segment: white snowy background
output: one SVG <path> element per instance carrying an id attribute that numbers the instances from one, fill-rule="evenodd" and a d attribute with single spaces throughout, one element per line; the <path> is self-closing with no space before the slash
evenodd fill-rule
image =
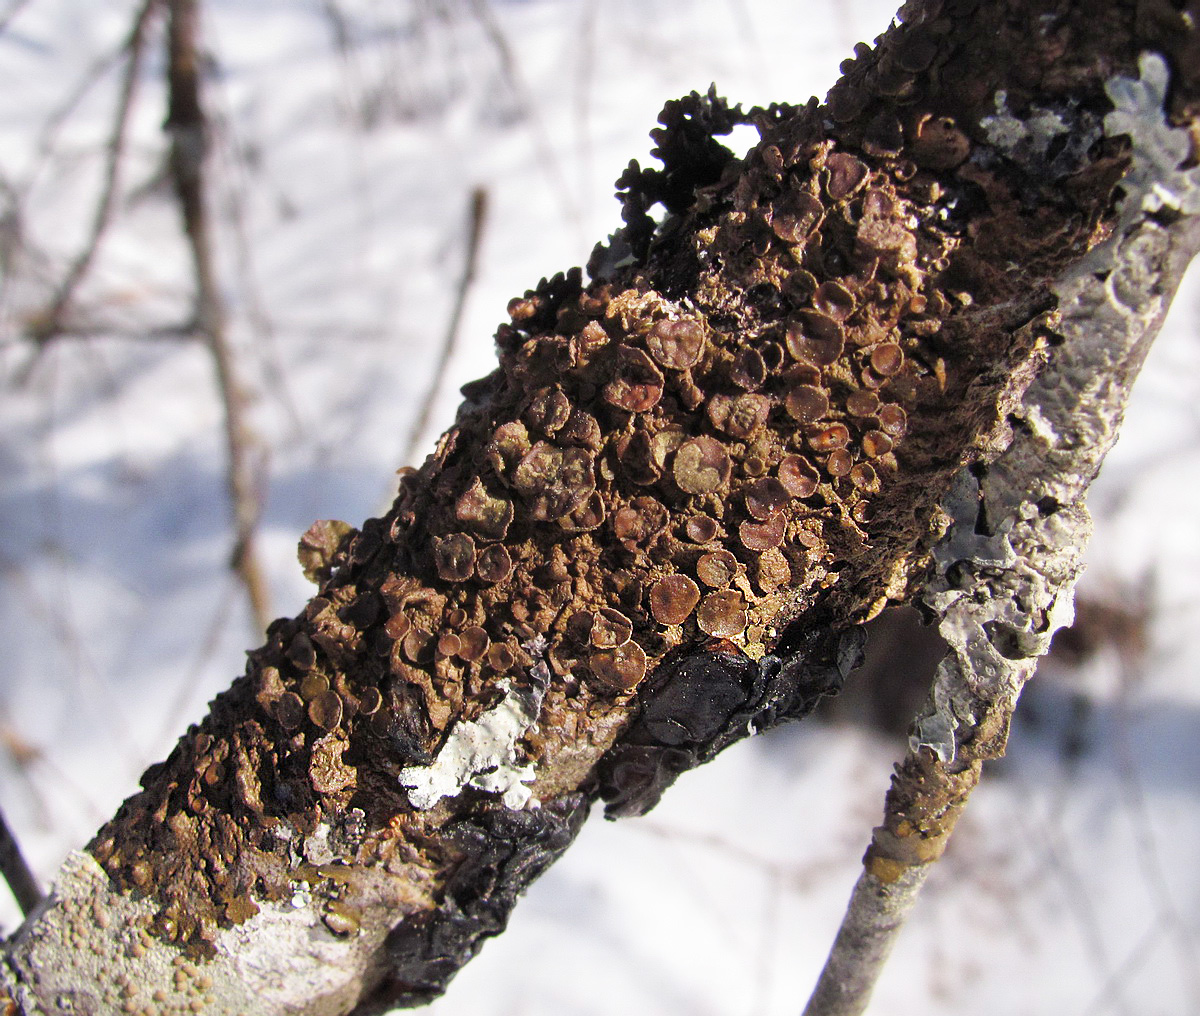
<path id="1" fill-rule="evenodd" d="M 386 508 L 441 351 L 466 253 L 471 192 L 485 187 L 488 201 L 477 276 L 468 294 L 458 347 L 416 460 L 453 416 L 458 385 L 489 370 L 492 334 L 510 296 L 587 258 L 592 245 L 620 223 L 611 183 L 632 156 L 645 162 L 661 102 L 712 83 L 744 104 L 822 96 L 855 43 L 887 28 L 896 0 L 204 0 L 205 93 L 217 127 L 212 163 L 218 273 L 264 465 L 261 546 L 276 614 L 294 614 L 310 593 L 293 556 L 297 537 L 318 517 L 359 521 Z M 190 315 L 191 272 L 165 167 L 162 25 L 155 20 L 135 97 L 113 219 L 72 312 L 74 331 L 35 354 L 25 332 L 87 240 L 104 171 L 134 0 L 7 0 L 0 11 L 0 803 L 43 880 L 81 844 L 234 675 L 258 637 L 228 563 L 231 542 L 220 403 L 206 349 L 169 333 Z M 1189 284 L 1151 355 L 1124 433 L 1092 497 L 1098 523 L 1083 592 L 1149 618 L 1141 652 L 1104 644 L 1083 669 L 1047 671 L 1031 689 L 1007 759 L 988 772 L 900 942 L 877 992 L 873 1014 L 1176 1014 L 1200 1012 L 1200 598 L 1194 471 L 1200 466 L 1200 352 L 1196 282 Z M 737 746 L 712 765 L 684 777 L 650 817 L 610 825 L 596 818 L 431 1011 L 439 1016 L 597 1016 L 619 1012 L 699 1016 L 769 1016 L 799 1012 L 832 939 L 902 744 L 860 725 L 812 721 Z M 19 912 L 0 886 L 0 922 L 11 929 Z"/>

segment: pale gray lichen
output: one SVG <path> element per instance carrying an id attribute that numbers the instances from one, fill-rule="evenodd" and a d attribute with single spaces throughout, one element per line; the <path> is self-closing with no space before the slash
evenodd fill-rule
<path id="1" fill-rule="evenodd" d="M 959 560 L 968 560 L 978 564 L 1006 568 L 1014 562 L 1015 556 L 1006 534 L 1011 525 L 1010 520 L 1002 520 L 996 532 L 980 532 L 979 517 L 983 508 L 978 480 L 970 470 L 963 469 L 956 475 L 941 507 L 950 517 L 951 521 L 944 538 L 933 547 L 934 560 L 943 571 Z"/>
<path id="2" fill-rule="evenodd" d="M 1126 195 L 1121 211 L 1122 223 L 1127 224 L 1143 212 L 1155 212 L 1165 207 L 1189 214 L 1200 212 L 1200 168 L 1185 170 L 1178 169 L 1190 153 L 1190 136 L 1186 130 L 1171 127 L 1163 113 L 1169 75 L 1166 61 L 1158 53 L 1146 52 L 1139 59 L 1140 78 L 1115 77 L 1106 84 L 1106 91 L 1115 108 L 1104 117 L 1105 133 L 1109 136 L 1128 135 L 1133 147 L 1133 162 L 1121 185 Z"/>
<path id="3" fill-rule="evenodd" d="M 940 672 L 942 667 L 948 666 L 945 658 L 939 665 L 939 671 L 934 680 L 931 691 L 931 706 L 914 720 L 909 737 L 909 751 L 915 754 L 924 749 L 931 751 L 942 763 L 952 762 L 956 752 L 955 732 L 958 726 L 959 718 L 947 692 L 948 683 Z"/>
<path id="4" fill-rule="evenodd" d="M 991 145 L 1009 159 L 1025 167 L 1039 180 L 1059 180 L 1078 171 L 1087 159 L 1089 150 L 1102 134 L 1100 119 L 1071 99 L 1063 103 L 1058 110 L 1031 104 L 1026 118 L 1016 117 L 1009 109 L 1007 92 L 999 89 L 994 96 L 996 115 L 981 118 L 980 123 Z M 987 161 L 989 155 L 986 149 L 978 149 L 974 157 L 980 161 Z"/>
<path id="5" fill-rule="evenodd" d="M 1130 381 L 1165 313 L 1171 290 L 1196 247 L 1200 231 L 1193 223 L 1163 224 L 1150 217 L 1166 207 L 1185 217 L 1200 213 L 1200 170 L 1179 169 L 1191 149 L 1188 132 L 1169 126 L 1164 111 L 1168 66 L 1158 54 L 1143 54 L 1138 79 L 1115 77 L 1105 87 L 1115 109 L 1104 118 L 1104 133 L 1131 139 L 1131 165 L 1120 185 L 1123 193 L 1113 234 L 1051 284 L 1058 299 L 1060 343 L 1053 348 L 1047 366 L 1023 394 L 1008 449 L 982 470 L 962 469 L 941 507 L 953 521 L 932 554 L 939 569 L 926 588 L 924 600 L 940 617 L 939 631 L 951 649 L 938 667 L 926 708 L 913 724 L 909 750 L 929 750 L 945 763 L 954 760 L 961 739 L 972 735 L 981 709 L 1012 705 L 1057 630 L 1072 621 L 1074 587 L 1091 524 L 1083 497 L 1118 432 Z M 990 140 L 1033 170 L 1045 151 L 1041 140 L 1057 136 L 1058 126 L 1040 110 L 1023 123 L 1008 113 L 1002 93 L 997 95 L 997 115 L 983 122 Z"/>
<path id="6" fill-rule="evenodd" d="M 1061 115 L 1052 110 L 1031 106 L 1030 116 L 1023 120 L 1012 115 L 1007 106 L 1007 92 L 999 89 L 993 97 L 997 115 L 982 118 L 980 122 L 991 144 L 1007 152 L 1012 152 L 1025 145 L 1042 157 L 1056 137 L 1068 133 L 1070 129 Z"/>
<path id="7" fill-rule="evenodd" d="M 399 774 L 399 782 L 408 789 L 409 800 L 413 807 L 423 810 L 431 808 L 442 798 L 455 796 L 465 787 L 500 794 L 506 806 L 516 809 L 523 808 L 530 801 L 531 789 L 525 785 L 535 777 L 533 766 L 517 764 L 519 740 L 538 719 L 545 686 L 540 681 L 527 688 L 515 688 L 507 678 L 497 683 L 504 695 L 502 700 L 475 720 L 455 725 L 431 765 L 403 768 Z"/>

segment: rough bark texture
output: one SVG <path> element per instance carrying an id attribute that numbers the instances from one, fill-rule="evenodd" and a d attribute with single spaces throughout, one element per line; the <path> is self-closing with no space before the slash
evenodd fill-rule
<path id="1" fill-rule="evenodd" d="M 967 465 L 995 461 L 1035 419 L 1021 416 L 1023 395 L 1090 309 L 1061 287 L 1096 245 L 1129 226 L 1118 188 L 1131 189 L 1131 128 L 1105 131 L 1113 78 L 1136 79 L 1142 50 L 1162 52 L 1176 65 L 1171 115 L 1190 126 L 1196 79 L 1194 23 L 1165 2 L 911 2 L 875 50 L 861 46 L 826 103 L 743 112 L 710 95 L 667 104 L 657 136 L 661 170 L 631 167 L 622 178 L 626 226 L 593 256 L 589 285 L 574 271 L 516 299 L 497 334 L 500 368 L 468 388 L 458 420 L 420 470 L 405 476 L 393 510 L 358 529 L 319 523 L 302 540 L 302 558 L 322 588 L 300 617 L 275 622 L 241 677 L 64 873 L 56 895 L 8 947 L 9 989 L 23 1012 L 106 1011 L 123 992 L 163 992 L 163 1013 L 201 1000 L 206 1012 L 372 1013 L 433 998 L 488 935 L 501 931 L 519 892 L 569 844 L 597 796 L 617 815 L 644 813 L 674 778 L 745 734 L 806 711 L 839 686 L 859 655 L 861 621 L 955 573 L 931 547 L 953 527 Z M 926 716 L 917 759 L 966 792 L 978 771 L 972 746 L 1002 746 L 1004 729 L 961 727 L 960 702 Z M 924 807 L 920 767 L 897 782 L 906 807 L 933 823 L 916 838 L 888 828 L 867 875 L 883 883 L 936 856 L 955 807 Z M 1108 269 L 1111 286 L 1135 286 L 1166 306 L 1166 255 L 1139 259 L 1139 276 Z M 1076 517 L 1075 498 L 1018 490 L 1049 530 Z M 756 124 L 763 139 L 744 162 L 715 139 L 741 121 Z M 97 958 L 86 984 L 62 958 L 66 949 Z M 950 759 L 930 761 L 931 730 L 950 728 Z M 1160 183 L 1191 154 L 1172 149 L 1154 170 Z M 1193 207 L 1159 208 L 1163 232 Z M 995 519 L 987 492 L 969 531 Z M 660 227 L 646 213 L 658 203 L 669 213 Z"/>
<path id="2" fill-rule="evenodd" d="M 934 563 L 921 596 L 950 649 L 937 670 L 928 703 L 913 725 L 909 753 L 898 767 L 886 803 L 884 823 L 874 833 L 846 916 L 805 1016 L 854 1016 L 866 1009 L 875 978 L 923 879 L 920 873 L 940 856 L 986 760 L 1002 757 L 1018 696 L 1060 626 L 1071 622 L 1074 591 L 1091 528 L 1085 494 L 1117 436 L 1132 385 L 1182 275 L 1200 246 L 1200 171 L 1179 167 L 1190 160 L 1190 135 L 1166 121 L 1164 108 L 1170 71 L 1160 55 L 1143 53 L 1137 78 L 1114 76 L 1104 85 L 1113 108 L 1102 121 L 1105 136 L 1124 136 L 1130 147 L 1130 167 L 1122 180 L 1118 221 L 1111 235 L 1052 284 L 1060 318 L 1046 364 L 1011 415 L 1008 446 L 996 458 L 980 460 L 961 471 L 942 504 L 951 525 L 933 550 Z M 1062 127 L 1039 111 L 1022 121 L 998 101 L 997 116 L 984 123 L 991 141 L 1032 174 L 1044 172 L 1043 153 Z"/>

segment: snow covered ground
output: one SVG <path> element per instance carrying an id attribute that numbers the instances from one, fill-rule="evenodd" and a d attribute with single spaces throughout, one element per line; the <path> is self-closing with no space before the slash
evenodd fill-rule
<path id="1" fill-rule="evenodd" d="M 586 256 L 619 219 L 611 184 L 630 157 L 645 160 L 661 102 L 710 83 L 746 104 L 823 94 L 855 42 L 885 29 L 896 0 L 207 0 L 202 34 L 211 59 L 207 94 L 220 127 L 214 161 L 221 281 L 265 468 L 262 547 L 276 614 L 295 613 L 309 593 L 293 555 L 297 537 L 316 517 L 358 521 L 385 508 L 443 343 L 465 257 L 472 191 L 487 188 L 487 217 L 455 355 L 417 459 L 452 416 L 459 384 L 488 370 L 492 332 L 510 296 Z M 117 55 L 139 4 L 114 0 L 10 0 L 0 8 L 0 642 L 0 803 L 43 878 L 91 833 L 235 673 L 257 638 L 228 563 L 231 546 L 219 401 L 206 351 L 162 333 L 187 318 L 191 291 L 186 251 L 164 172 L 162 24 L 155 22 L 136 90 L 112 223 L 75 304 L 73 334 L 33 355 L 23 332 L 88 239 L 123 71 Z M 979 790 L 883 977 L 873 1013 L 1167 1015 L 1200 1011 L 1200 640 L 1200 527 L 1193 524 L 1200 395 L 1197 280 L 1191 281 L 1151 356 L 1124 434 L 1094 493 L 1098 522 L 1085 593 L 1152 607 L 1146 644 L 1136 655 L 1105 644 L 1082 671 L 1060 669 L 1031 690 L 1010 754 Z M 681 782 L 646 820 L 593 824 L 431 1011 L 439 1016 L 642 1013 L 762 1016 L 799 1011 L 835 931 L 901 745 L 866 729 L 812 722 L 743 744 Z M 12 927 L 17 909 L 0 890 L 0 923 Z"/>

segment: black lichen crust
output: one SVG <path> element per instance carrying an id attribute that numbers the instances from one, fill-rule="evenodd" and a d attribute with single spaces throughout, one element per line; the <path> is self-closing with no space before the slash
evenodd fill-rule
<path id="1" fill-rule="evenodd" d="M 837 632 L 809 617 L 780 640 L 789 652 L 784 656 L 768 655 L 755 662 L 732 644 L 716 642 L 663 665 L 649 681 L 641 697 L 645 703 L 617 744 L 605 755 L 598 768 L 600 794 L 606 801 L 606 818 L 641 816 L 657 804 L 664 790 L 683 772 L 707 762 L 729 745 L 787 720 L 800 719 L 812 711 L 822 698 L 839 692 L 848 674 L 861 662 L 865 635 L 861 625 Z"/>
<path id="2" fill-rule="evenodd" d="M 568 848 L 586 819 L 591 800 L 575 793 L 536 810 L 517 811 L 491 804 L 449 824 L 443 833 L 464 856 L 446 882 L 438 910 L 421 913 L 396 926 L 385 940 L 388 969 L 380 985 L 353 1010 L 352 1016 L 377 1016 L 398 1007 L 421 1007 L 442 994 L 458 970 L 475 955 L 485 939 L 503 932 L 515 903 L 531 883 Z"/>

